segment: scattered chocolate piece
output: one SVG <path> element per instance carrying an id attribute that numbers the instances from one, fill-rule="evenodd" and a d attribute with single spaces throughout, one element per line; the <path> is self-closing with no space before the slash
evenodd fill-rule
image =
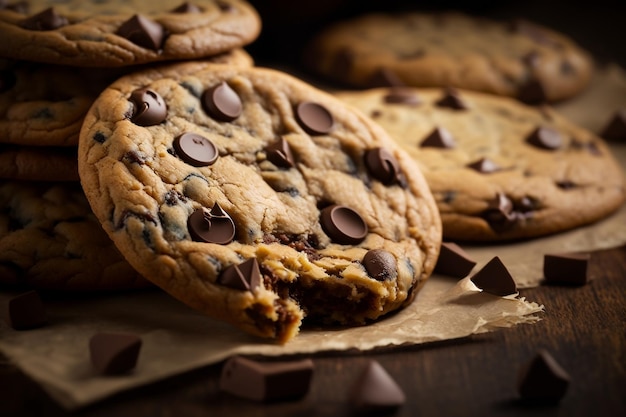
<path id="1" fill-rule="evenodd" d="M 390 411 L 403 405 L 406 400 L 405 394 L 395 381 L 382 366 L 378 361 L 371 360 L 351 389 L 349 401 L 356 409 L 361 411 L 376 412 Z"/>
<path id="2" fill-rule="evenodd" d="M 454 148 L 456 145 L 454 139 L 452 135 L 447 129 L 441 127 L 437 127 L 421 142 L 420 147 L 426 147 L 449 148 Z"/>
<path id="3" fill-rule="evenodd" d="M 348 207 L 340 205 L 332 205 L 323 209 L 320 214 L 320 219 L 321 225 L 326 234 L 335 242 L 341 244 L 357 244 L 364 240 L 368 232 L 368 228 L 365 222 L 357 212 Z"/>
<path id="4" fill-rule="evenodd" d="M 120 26 L 116 33 L 117 35 L 122 37 L 137 45 L 147 49 L 156 50 L 154 51 L 161 49 L 165 36 L 165 30 L 160 24 L 144 16 L 136 14 Z"/>
<path id="5" fill-rule="evenodd" d="M 588 279 L 588 265 L 590 258 L 589 254 L 565 254 L 544 254 L 544 261 L 543 272 L 546 282 L 559 284 L 582 285 L 586 284 Z"/>
<path id="6" fill-rule="evenodd" d="M 308 393 L 314 370 L 313 361 L 309 359 L 274 362 L 259 362 L 238 356 L 235 356 L 226 361 L 223 367 L 219 383 L 220 390 L 244 398 L 255 401 L 275 401 L 301 398 Z"/>
<path id="7" fill-rule="evenodd" d="M 259 265 L 256 258 L 251 258 L 238 265 L 231 265 L 222 271 L 218 279 L 218 283 L 222 285 L 237 289 L 244 291 L 252 291 L 260 285 L 261 281 L 261 275 Z"/>
<path id="8" fill-rule="evenodd" d="M 517 291 L 515 282 L 507 269 L 502 262 L 499 257 L 495 256 L 484 266 L 469 279 L 479 288 L 485 292 L 500 296 L 504 296 L 516 293 Z"/>
<path id="9" fill-rule="evenodd" d="M 540 350 L 532 360 L 520 369 L 518 377 L 518 391 L 522 399 L 526 400 L 558 402 L 565 394 L 569 386 L 570 378 L 568 374 L 546 350 Z"/>
<path id="10" fill-rule="evenodd" d="M 289 145 L 287 141 L 282 137 L 272 144 L 266 147 L 267 159 L 275 165 L 279 167 L 286 168 L 290 168 L 295 166 L 295 160 L 293 154 Z"/>
<path id="11" fill-rule="evenodd" d="M 56 13 L 57 12 L 51 7 L 41 12 L 23 20 L 19 24 L 19 26 L 25 29 L 39 31 L 47 31 L 59 28 L 68 24 L 67 18 Z"/>
<path id="12" fill-rule="evenodd" d="M 173 145 L 178 156 L 187 163 L 196 167 L 212 165 L 219 158 L 219 153 L 216 146 L 208 139 L 198 134 L 190 132 L 187 132 L 175 138 Z"/>
<path id="13" fill-rule="evenodd" d="M 559 148 L 562 144 L 563 140 L 561 134 L 556 130 L 549 127 L 539 127 L 537 128 L 527 136 L 526 141 L 528 143 L 539 148 L 550 150 L 554 150 Z"/>
<path id="14" fill-rule="evenodd" d="M 382 249 L 371 249 L 363 257 L 362 262 L 369 276 L 379 281 L 395 280 L 397 276 L 397 266 L 395 257 L 389 252 Z"/>
<path id="15" fill-rule="evenodd" d="M 225 122 L 229 122 L 234 120 L 240 116 L 243 110 L 243 104 L 238 94 L 224 81 L 223 82 L 205 91 L 202 97 L 202 103 L 205 110 L 210 116 L 219 121 Z"/>
<path id="16" fill-rule="evenodd" d="M 127 333 L 113 333 L 106 332 L 102 333 L 98 333 L 91 337 L 89 344 L 91 362 L 94 368 L 99 374 L 106 375 L 118 375 L 127 373 L 135 368 L 142 344 L 142 340 L 138 335 Z"/>
<path id="17" fill-rule="evenodd" d="M 444 91 L 444 96 L 439 100 L 435 104 L 440 107 L 446 107 L 451 108 L 457 110 L 463 110 L 468 109 L 468 107 L 464 100 L 460 96 L 458 90 L 451 88 L 446 88 Z"/>
<path id="18" fill-rule="evenodd" d="M 39 294 L 35 291 L 28 291 L 9 300 L 8 305 L 8 323 L 14 330 L 27 330 L 41 327 L 48 323 L 44 306 Z"/>
<path id="19" fill-rule="evenodd" d="M 195 241 L 219 244 L 225 245 L 229 243 L 234 239 L 235 233 L 235 226 L 231 217 L 220 207 L 216 202 L 210 212 L 206 209 L 202 207 L 194 211 L 188 218 L 188 226 L 191 237 Z"/>
<path id="20" fill-rule="evenodd" d="M 615 113 L 615 114 L 602 131 L 600 136 L 607 140 L 621 142 L 626 142 L 626 109 L 623 109 Z"/>
<path id="21" fill-rule="evenodd" d="M 310 134 L 315 135 L 321 135 L 329 133 L 334 128 L 334 119 L 331 113 L 323 106 L 317 103 L 311 102 L 302 102 L 296 106 L 295 112 L 296 118 L 301 127 Z"/>
<path id="22" fill-rule="evenodd" d="M 373 88 L 382 87 L 403 87 L 407 85 L 400 79 L 396 73 L 388 68 L 384 68 L 384 67 L 377 70 L 371 77 L 368 84 Z M 352 56 L 352 61 L 354 58 Z"/>
<path id="23" fill-rule="evenodd" d="M 384 184 L 389 185 L 397 183 L 402 186 L 406 186 L 406 180 L 400 169 L 398 162 L 394 156 L 389 151 L 384 148 L 374 148 L 365 152 L 364 157 L 365 164 L 370 174 Z"/>
<path id="24" fill-rule="evenodd" d="M 0 94 L 10 90 L 14 87 L 17 81 L 16 75 L 13 71 L 9 70 L 0 70 Z"/>
<path id="25" fill-rule="evenodd" d="M 482 158 L 466 166 L 482 173 L 486 174 L 495 172 L 500 170 L 501 168 L 491 160 L 487 158 Z"/>
<path id="26" fill-rule="evenodd" d="M 465 251 L 458 244 L 451 242 L 442 242 L 439 257 L 435 267 L 434 272 L 440 274 L 458 278 L 464 278 L 469 274 L 476 264 Z"/>
<path id="27" fill-rule="evenodd" d="M 396 87 L 390 89 L 388 94 L 383 97 L 384 102 L 392 104 L 401 104 L 405 105 L 414 106 L 421 104 L 422 102 L 418 95 L 413 91 L 409 89 Z"/>
<path id="28" fill-rule="evenodd" d="M 170 11 L 172 13 L 184 13 L 182 14 L 191 13 L 201 13 L 202 9 L 195 5 L 195 4 L 187 2 L 184 2 L 179 6 L 175 8 Z"/>
<path id="29" fill-rule="evenodd" d="M 547 94 L 543 85 L 541 81 L 535 78 L 531 78 L 519 87 L 517 94 L 517 99 L 522 102 L 531 105 L 535 105 L 547 102 Z"/>
<path id="30" fill-rule="evenodd" d="M 150 126 L 159 124 L 167 117 L 167 107 L 161 96 L 156 92 L 147 88 L 141 88 L 132 92 L 130 100 L 134 105 L 133 114 L 131 118 L 131 121 L 140 126 Z"/>

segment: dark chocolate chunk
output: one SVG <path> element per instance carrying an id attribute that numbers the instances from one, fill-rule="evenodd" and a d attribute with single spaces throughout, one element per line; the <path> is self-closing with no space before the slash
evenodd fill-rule
<path id="1" fill-rule="evenodd" d="M 406 399 L 404 392 L 395 381 L 382 366 L 378 361 L 371 360 L 368 364 L 352 387 L 349 400 L 353 407 L 359 411 L 378 412 L 390 411 L 399 407 L 405 403 Z"/>
<path id="2" fill-rule="evenodd" d="M 608 123 L 601 133 L 600 136 L 607 140 L 621 142 L 626 142 L 626 109 L 623 109 L 615 113 L 615 114 Z"/>
<path id="3" fill-rule="evenodd" d="M 420 147 L 426 147 L 449 148 L 453 148 L 456 146 L 455 141 L 451 133 L 446 129 L 441 127 L 437 127 L 421 142 Z"/>
<path id="4" fill-rule="evenodd" d="M 561 134 L 556 130 L 552 128 L 543 126 L 537 128 L 526 137 L 526 142 L 541 149 L 552 150 L 558 149 L 562 144 L 563 140 Z"/>
<path id="5" fill-rule="evenodd" d="M 388 68 L 383 67 L 374 72 L 370 79 L 368 83 L 371 87 L 375 88 L 380 87 L 405 87 L 406 85 L 398 76 L 397 74 Z"/>
<path id="6" fill-rule="evenodd" d="M 236 396 L 255 401 L 269 401 L 291 400 L 301 398 L 308 393 L 313 375 L 314 367 L 313 361 L 309 359 L 286 361 L 276 361 L 260 362 L 241 357 L 235 356 L 226 361 L 222 369 L 219 384 L 220 390 Z"/>
<path id="7" fill-rule="evenodd" d="M 16 75 L 13 71 L 9 70 L 0 70 L 0 93 L 4 93 L 4 92 L 8 91 L 14 87 L 17 81 Z"/>
<path id="8" fill-rule="evenodd" d="M 463 278 L 469 274 L 476 264 L 464 250 L 458 245 L 452 242 L 442 242 L 440 252 L 434 271 L 434 272 L 440 274 L 458 278 Z"/>
<path id="9" fill-rule="evenodd" d="M 535 78 L 531 78 L 522 84 L 520 86 L 517 93 L 517 99 L 522 102 L 530 105 L 534 105 L 544 103 L 547 101 L 547 95 L 544 87 L 541 81 Z"/>
<path id="10" fill-rule="evenodd" d="M 471 168 L 481 173 L 487 174 L 495 172 L 500 170 L 501 168 L 491 160 L 487 158 L 482 158 L 478 160 L 467 165 L 467 167 Z"/>
<path id="11" fill-rule="evenodd" d="M 261 281 L 261 275 L 259 265 L 256 258 L 251 258 L 238 265 L 231 265 L 222 271 L 218 279 L 218 283 L 222 285 L 237 289 L 244 291 L 252 291 L 260 285 Z"/>
<path id="12" fill-rule="evenodd" d="M 588 266 L 590 254 L 570 254 L 564 253 L 562 254 L 544 254 L 544 260 L 543 271 L 544 277 L 547 283 L 578 285 L 583 285 L 587 283 L 588 277 Z"/>
<path id="13" fill-rule="evenodd" d="M 44 306 L 39 294 L 35 291 L 28 291 L 9 300 L 8 305 L 8 323 L 14 330 L 27 330 L 41 327 L 48 323 Z"/>
<path id="14" fill-rule="evenodd" d="M 175 8 L 170 11 L 172 13 L 184 13 L 182 14 L 191 13 L 201 13 L 202 9 L 193 3 L 185 2 L 179 6 Z"/>
<path id="15" fill-rule="evenodd" d="M 187 132 L 175 138 L 173 145 L 178 156 L 190 165 L 197 166 L 208 166 L 213 164 L 219 158 L 219 153 L 216 146 L 208 139 L 198 134 L 190 132 Z"/>
<path id="16" fill-rule="evenodd" d="M 364 158 L 365 164 L 371 176 L 377 179 L 388 186 L 396 183 L 405 186 L 406 180 L 400 169 L 398 162 L 394 156 L 389 151 L 384 148 L 376 148 L 365 151 Z"/>
<path id="17" fill-rule="evenodd" d="M 166 34 L 162 25 L 144 16 L 136 14 L 120 26 L 116 33 L 118 35 L 132 42 L 137 45 L 147 49 L 156 50 L 154 51 L 161 49 Z"/>
<path id="18" fill-rule="evenodd" d="M 98 333 L 91 337 L 89 344 L 91 362 L 94 368 L 99 374 L 108 375 L 114 375 L 125 374 L 135 368 L 142 344 L 142 339 L 137 335 L 129 333 L 122 333 L 105 332 Z"/>
<path id="19" fill-rule="evenodd" d="M 167 107 L 161 96 L 156 92 L 147 88 L 141 88 L 132 92 L 130 100 L 134 105 L 133 113 L 131 117 L 131 121 L 140 126 L 150 126 L 159 124 L 167 118 Z"/>
<path id="20" fill-rule="evenodd" d="M 340 205 L 332 205 L 322 210 L 320 214 L 320 219 L 321 225 L 326 234 L 335 242 L 341 244 L 357 244 L 364 240 L 368 232 L 368 228 L 365 222 L 357 212 L 348 207 Z"/>
<path id="21" fill-rule="evenodd" d="M 517 290 L 515 282 L 507 269 L 502 262 L 499 257 L 495 256 L 469 279 L 479 288 L 485 292 L 500 296 L 504 296 L 516 293 Z"/>
<path id="22" fill-rule="evenodd" d="M 468 107 L 464 100 L 460 96 L 458 90 L 451 88 L 445 88 L 443 97 L 439 100 L 434 103 L 440 107 L 445 107 L 457 110 L 463 110 L 468 109 Z"/>
<path id="23" fill-rule="evenodd" d="M 286 168 L 290 168 L 295 166 L 295 160 L 293 154 L 289 145 L 287 141 L 282 137 L 275 142 L 267 146 L 266 149 L 267 159 L 275 165 L 279 167 Z"/>
<path id="24" fill-rule="evenodd" d="M 296 118 L 301 127 L 310 134 L 315 135 L 322 135 L 331 132 L 334 126 L 334 119 L 331 113 L 323 106 L 317 103 L 311 102 L 302 102 L 297 105 L 295 111 Z"/>
<path id="25" fill-rule="evenodd" d="M 202 97 L 202 101 L 203 107 L 208 114 L 216 120 L 224 122 L 229 122 L 234 120 L 240 116 L 243 110 L 243 105 L 240 97 L 225 81 L 205 91 Z"/>
<path id="26" fill-rule="evenodd" d="M 217 202 L 210 211 L 204 208 L 200 208 L 194 211 L 188 218 L 188 229 L 193 240 L 196 241 L 226 245 L 234 239 L 236 229 L 232 218 L 220 207 Z"/>
<path id="27" fill-rule="evenodd" d="M 396 104 L 400 104 L 412 106 L 418 105 L 422 103 L 422 102 L 418 95 L 413 91 L 409 89 L 403 88 L 391 88 L 388 93 L 383 97 L 384 103 Z"/>
<path id="28" fill-rule="evenodd" d="M 548 351 L 542 349 L 537 353 L 535 357 L 520 369 L 518 376 L 517 386 L 519 394 L 523 400 L 556 402 L 560 401 L 567 391 L 570 381 L 570 377 L 566 371 L 561 367 Z"/>
<path id="29" fill-rule="evenodd" d="M 19 26 L 28 30 L 43 31 L 53 30 L 68 25 L 68 19 L 56 13 L 54 9 L 50 7 L 41 12 L 34 15 L 19 22 Z"/>
<path id="30" fill-rule="evenodd" d="M 389 252 L 382 249 L 371 249 L 363 257 L 362 262 L 369 276 L 379 281 L 394 280 L 397 276 L 397 266 L 395 257 Z"/>

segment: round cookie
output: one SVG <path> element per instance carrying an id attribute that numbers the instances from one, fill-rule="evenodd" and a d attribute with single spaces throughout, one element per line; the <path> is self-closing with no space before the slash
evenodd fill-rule
<path id="1" fill-rule="evenodd" d="M 51 182 L 79 181 L 77 157 L 77 151 L 76 147 L 23 147 L 11 145 L 0 145 L 0 178 L 8 179 Z"/>
<path id="2" fill-rule="evenodd" d="M 124 290 L 153 287 L 150 283 L 139 275 L 124 259 L 104 231 L 93 214 L 78 182 L 60 184 L 13 181 L 0 181 L 0 285 L 52 290 L 85 291 Z"/>
<path id="3" fill-rule="evenodd" d="M 419 89 L 406 87 L 389 89 L 383 88 L 358 92 L 352 91 L 337 93 L 337 97 L 361 110 L 382 126 L 419 164 L 436 199 L 442 219 L 444 237 L 450 240 L 483 241 L 498 241 L 535 237 L 566 230 L 602 219 L 620 207 L 626 197 L 626 188 L 623 171 L 602 139 L 561 116 L 548 106 L 530 107 L 510 98 L 469 91 L 446 89 Z"/>
<path id="4" fill-rule="evenodd" d="M 361 88 L 388 86 L 398 83 L 419 87 L 454 87 L 514 97 L 528 103 L 551 102 L 572 97 L 588 85 L 593 71 L 593 64 L 589 55 L 566 36 L 544 27 L 524 21 L 501 22 L 454 12 L 440 13 L 421 13 L 410 12 L 401 14 L 370 14 L 334 24 L 315 36 L 306 52 L 305 61 L 310 68 L 330 78 Z"/>
<path id="5" fill-rule="evenodd" d="M 0 42 L 0 56 L 14 59 L 75 66 L 104 67 L 126 66 L 170 60 L 183 60 L 204 58 L 244 46 L 255 40 L 260 31 L 261 23 L 257 12 L 247 2 L 240 0 L 196 0 L 191 3 L 184 3 L 179 0 L 155 0 L 151 1 L 133 0 L 86 1 L 82 0 L 55 1 L 50 0 L 30 0 L 17 3 L 2 2 L 0 9 L 0 36 L 12 42 Z"/>
<path id="6" fill-rule="evenodd" d="M 192 307 L 253 334 L 285 342 L 298 333 L 303 317 L 309 323 L 363 325 L 409 304 L 434 267 L 441 241 L 441 225 L 436 205 L 417 165 L 376 125 L 331 96 L 281 72 L 268 69 L 208 65 L 205 70 L 188 71 L 186 62 L 128 76 L 117 81 L 98 98 L 85 120 L 79 141 L 79 172 L 84 189 L 98 219 L 130 263 L 148 279 Z"/>

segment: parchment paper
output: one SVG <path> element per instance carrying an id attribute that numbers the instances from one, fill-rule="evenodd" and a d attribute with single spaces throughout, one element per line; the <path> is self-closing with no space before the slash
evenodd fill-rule
<path id="1" fill-rule="evenodd" d="M 248 336 L 226 324 L 212 320 L 193 311 L 160 291 L 53 301 L 48 299 L 46 306 L 50 324 L 43 328 L 27 331 L 14 331 L 5 323 L 0 323 L 0 351 L 44 388 L 56 400 L 68 409 L 75 409 L 105 398 L 115 393 L 152 382 L 196 368 L 218 362 L 234 354 L 261 354 L 270 356 L 313 353 L 323 351 L 366 350 L 452 339 L 524 323 L 534 323 L 542 317 L 543 307 L 520 296 L 498 297 L 480 292 L 467 278 L 460 281 L 434 275 L 426 284 L 411 306 L 371 326 L 335 330 L 304 329 L 298 337 L 283 346 L 277 345 Z M 465 247 L 478 262 L 477 269 L 494 256 L 500 256 L 520 287 L 537 286 L 541 280 L 542 256 L 548 251 L 586 251 L 617 246 L 626 243 L 626 206 L 615 215 L 597 224 L 554 236 L 516 244 L 474 247 Z M 560 106 L 563 112 L 581 124 L 597 132 L 617 108 L 626 105 L 626 77 L 619 68 L 611 67 L 601 71 L 590 90 L 574 102 Z M 136 370 L 127 375 L 110 377 L 95 376 L 89 361 L 88 342 L 90 337 L 100 331 L 123 331 L 137 333 L 142 337 L 143 344 Z M 616 146 L 615 150 L 626 168 L 626 145 Z M 14 294 L 0 294 L 0 303 L 5 305 Z"/>

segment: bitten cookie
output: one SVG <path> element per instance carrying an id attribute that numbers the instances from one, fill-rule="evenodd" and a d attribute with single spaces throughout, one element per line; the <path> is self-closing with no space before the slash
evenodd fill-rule
<path id="1" fill-rule="evenodd" d="M 76 66 L 99 67 L 127 66 L 169 60 L 182 60 L 204 58 L 244 46 L 256 39 L 260 31 L 261 23 L 257 11 L 243 0 L 196 0 L 190 4 L 177 0 L 118 0 L 96 1 L 72 0 L 64 1 L 42 0 L 29 0 L 15 3 L 2 2 L 0 8 L 0 37 L 11 41 L 0 42 L 0 56 L 14 59 Z"/>
<path id="2" fill-rule="evenodd" d="M 83 291 L 124 290 L 152 287 L 150 283 L 139 275 L 124 259 L 103 230 L 93 213 L 78 182 L 60 184 L 13 181 L 0 181 L 0 268 L 0 285 L 39 289 Z"/>
<path id="3" fill-rule="evenodd" d="M 138 271 L 175 297 L 209 315 L 231 323 L 248 332 L 285 342 L 296 334 L 305 315 L 308 322 L 353 325 L 366 324 L 408 304 L 433 270 L 441 241 L 441 225 L 435 202 L 416 164 L 378 126 L 333 97 L 283 73 L 267 69 L 217 66 L 190 72 L 184 62 L 119 79 L 98 98 L 86 118 L 79 141 L 79 175 L 94 212 L 120 250 Z"/>
<path id="4" fill-rule="evenodd" d="M 454 87 L 515 97 L 529 103 L 561 100 L 574 96 L 588 85 L 593 71 L 592 58 L 568 37 L 547 28 L 526 21 L 502 22 L 452 12 L 436 13 L 370 14 L 334 24 L 315 36 L 306 52 L 305 61 L 310 68 L 333 79 L 361 88 L 389 86 L 395 82 L 418 87 Z"/>
<path id="5" fill-rule="evenodd" d="M 53 182 L 74 181 L 79 181 L 77 158 L 77 151 L 76 147 L 71 148 L 67 147 L 23 147 L 11 145 L 0 145 L 0 178 L 7 179 Z"/>
<path id="6" fill-rule="evenodd" d="M 547 106 L 536 108 L 525 105 L 513 99 L 474 92 L 448 89 L 383 88 L 366 91 L 337 93 L 341 100 L 358 108 L 378 122 L 420 165 L 435 197 L 442 217 L 444 237 L 452 240 L 495 241 L 534 237 L 567 230 L 604 218 L 621 206 L 626 196 L 624 173 L 603 140 L 591 132 L 572 123 Z"/>

